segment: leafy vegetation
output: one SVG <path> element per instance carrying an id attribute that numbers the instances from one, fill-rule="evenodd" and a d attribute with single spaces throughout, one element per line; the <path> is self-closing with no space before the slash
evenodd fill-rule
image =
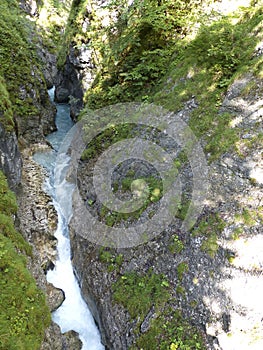
<path id="1" fill-rule="evenodd" d="M 110 1 L 104 8 L 105 12 L 115 10 L 116 20 L 107 26 L 103 26 L 100 19 L 96 17 L 92 18 L 88 12 L 87 1 L 74 1 L 66 33 L 66 43 L 61 54 L 64 60 L 71 40 L 78 47 L 84 46 L 92 50 L 98 73 L 93 85 L 85 94 L 85 102 L 87 107 L 94 109 L 119 102 L 140 100 L 159 104 L 172 111 L 179 111 L 187 101 L 194 98 L 196 106 L 192 111 L 190 117 L 190 127 L 198 137 L 203 137 L 206 141 L 205 149 L 211 162 L 239 141 L 239 129 L 231 126 L 233 116 L 220 110 L 228 86 L 245 71 L 251 69 L 256 76 L 262 75 L 262 57 L 254 55 L 256 46 L 262 39 L 262 8 L 257 0 L 251 7 L 244 8 L 228 16 L 218 15 L 201 15 L 200 1 L 186 2 L 139 0 L 128 6 L 125 0 Z M 195 36 L 189 28 L 196 22 L 202 23 Z M 87 30 L 83 31 L 83 24 L 86 18 L 91 22 Z"/>
<path id="2" fill-rule="evenodd" d="M 117 125 L 112 125 L 94 138 L 92 140 L 87 146 L 83 152 L 81 156 L 81 160 L 89 160 L 97 157 L 112 144 L 122 140 L 126 139 L 135 135 L 136 133 L 135 129 L 137 125 L 128 123 L 127 124 Z"/>
<path id="3" fill-rule="evenodd" d="M 177 272 L 178 280 L 181 282 L 183 278 L 183 275 L 188 272 L 189 268 L 188 264 L 185 262 L 181 262 L 183 263 L 178 264 L 177 268 Z"/>
<path id="4" fill-rule="evenodd" d="M 0 217 L 0 291 L 0 350 L 11 349 L 9 350 L 39 349 L 41 343 L 43 339 L 44 329 L 50 324 L 50 314 L 48 308 L 45 303 L 45 298 L 43 294 L 37 287 L 35 281 L 26 268 L 26 258 L 21 252 L 31 255 L 31 247 L 15 229 L 12 216 L 16 213 L 17 207 L 15 196 L 8 188 L 7 182 L 2 172 L 0 172 L 0 208 L 1 212 Z"/>
<path id="5" fill-rule="evenodd" d="M 66 61 L 66 57 L 69 52 L 70 44 L 74 46 L 79 47 L 83 44 L 88 45 L 90 38 L 90 32 L 96 28 L 89 26 L 88 32 L 83 33 L 83 23 L 85 19 L 85 15 L 89 19 L 88 9 L 94 5 L 93 1 L 87 0 L 72 0 L 71 5 L 68 17 L 67 24 L 65 27 L 65 32 L 63 36 L 60 41 L 59 49 L 58 54 L 58 60 L 57 62 L 58 68 L 62 68 Z M 84 34 L 87 37 L 84 40 Z"/>
<path id="6" fill-rule="evenodd" d="M 178 235 L 174 234 L 171 238 L 171 243 L 169 244 L 169 248 L 170 252 L 174 254 L 175 253 L 179 254 L 184 249 L 184 245 L 182 241 L 179 239 Z"/>
<path id="7" fill-rule="evenodd" d="M 120 277 L 113 286 L 114 294 L 113 292 L 113 297 L 116 302 L 120 303 L 129 311 L 131 318 L 138 318 L 142 321 L 153 305 L 158 309 L 164 305 L 170 297 L 169 288 L 169 283 L 166 277 L 155 273 L 150 269 L 146 275 L 140 275 L 135 272 L 127 273 Z"/>
<path id="8" fill-rule="evenodd" d="M 137 338 L 136 343 L 130 347 L 131 350 L 140 349 L 148 350 L 157 349 L 164 349 L 201 350 L 205 349 L 204 343 L 199 331 L 192 326 L 182 317 L 181 312 L 168 306 L 171 298 L 169 282 L 165 276 L 155 273 L 150 269 L 146 274 L 140 275 L 135 272 L 127 273 L 120 277 L 113 286 L 114 293 L 113 296 L 115 301 L 122 304 L 129 312 L 132 319 L 136 319 L 139 322 L 137 326 L 141 324 L 152 307 L 154 306 L 155 316 L 151 319 L 149 329 L 146 333 L 142 334 Z M 177 268 L 179 279 L 182 279 L 183 274 L 189 269 L 187 263 L 180 263 Z"/>
<path id="9" fill-rule="evenodd" d="M 0 90 L 1 94 L 0 101 L 0 120 L 7 130 L 12 130 L 14 126 L 14 119 L 17 117 L 25 118 L 38 114 L 34 103 L 33 96 L 29 98 L 24 96 L 31 96 L 32 88 L 38 91 L 37 87 L 42 83 L 32 74 L 32 70 L 36 71 L 39 67 L 34 40 L 30 34 L 31 28 L 29 23 L 21 12 L 16 1 L 12 0 L 3 0 L 0 4 L 0 10 L 1 14 L 0 19 Z"/>
<path id="10" fill-rule="evenodd" d="M 237 240 L 245 231 L 245 229 L 249 228 L 258 224 L 262 225 L 263 223 L 263 207 L 261 206 L 260 206 L 256 209 L 246 208 L 242 208 L 240 213 L 236 214 L 234 218 L 233 224 L 237 225 L 232 235 L 232 239 Z"/>
<path id="11" fill-rule="evenodd" d="M 99 212 L 100 219 L 103 219 L 108 226 L 113 226 L 123 221 L 127 221 L 131 222 L 139 219 L 142 214 L 152 203 L 157 202 L 162 196 L 162 180 L 153 176 L 149 176 L 147 177 L 142 177 L 136 180 L 132 177 L 125 177 L 121 182 L 120 188 L 122 193 L 127 193 L 131 194 L 132 183 L 137 182 L 141 182 L 145 185 L 148 190 L 147 193 L 148 193 L 142 206 L 138 209 L 132 212 L 124 213 L 112 211 L 103 205 Z M 119 189 L 118 184 L 113 184 L 115 193 Z M 154 214 L 154 212 L 149 213 L 150 216 Z"/>
<path id="12" fill-rule="evenodd" d="M 156 349 L 165 350 L 201 350 L 205 349 L 204 342 L 201 335 L 199 331 L 192 326 L 184 319 L 179 311 L 174 311 L 169 309 L 159 314 L 156 318 L 151 321 L 151 327 L 146 333 L 141 335 L 137 341 L 136 346 L 132 346 L 131 350 L 139 349 L 148 350 Z"/>
<path id="13" fill-rule="evenodd" d="M 262 132 L 258 132 L 257 134 L 250 139 L 241 139 L 236 142 L 236 147 L 238 155 L 242 158 L 246 157 L 247 153 L 254 147 L 258 147 L 262 144 L 263 140 L 263 134 Z M 250 178 L 251 184 L 255 185 L 257 182 L 257 180 L 253 178 Z M 252 131 L 251 128 L 250 131 Z M 257 124 L 256 127 L 258 126 Z"/>
<path id="14" fill-rule="evenodd" d="M 110 272 L 115 270 L 119 270 L 123 262 L 123 254 L 116 254 L 107 249 L 103 247 L 101 247 L 99 251 L 99 260 L 104 263 L 108 265 L 108 271 Z"/>
<path id="15" fill-rule="evenodd" d="M 262 225 L 263 221 L 263 211 L 262 213 L 263 207 L 259 205 L 258 210 L 254 210 L 246 208 L 243 208 L 241 214 L 236 214 L 235 219 L 235 221 L 244 225 L 248 227 L 251 227 L 256 224 L 257 221 L 261 223 Z"/>
<path id="16" fill-rule="evenodd" d="M 126 0 L 112 0 L 98 8 L 95 1 L 81 0 L 73 0 L 71 9 L 59 55 L 58 66 L 62 67 L 65 62 L 70 45 L 77 49 L 82 48 L 91 50 L 94 64 L 98 69 L 98 74 L 93 86 L 87 93 L 85 99 L 90 108 L 96 108 L 121 101 L 129 101 L 140 95 L 142 89 L 147 90 L 156 84 L 167 71 L 167 67 L 174 54 L 174 46 L 186 33 L 193 15 L 201 11 L 200 5 L 204 0 L 186 1 L 179 1 L 163 0 L 159 1 L 147 0 L 136 0 L 131 3 Z M 147 100 L 146 90 L 144 96 Z"/>
<path id="17" fill-rule="evenodd" d="M 125 102 L 138 99 L 143 90 L 143 98 L 147 100 L 147 92 L 153 86 L 160 81 L 166 72 L 174 53 L 174 49 L 175 45 L 185 33 L 190 19 L 202 1 L 169 1 L 135 0 L 129 6 L 127 1 L 120 0 L 118 1 L 111 1 L 104 7 L 111 11 L 116 11 L 117 15 L 117 20 L 111 22 L 111 25 L 103 29 L 99 36 L 91 37 L 92 43 L 95 40 L 98 53 L 100 69 L 92 88 L 87 91 L 85 100 L 90 108 L 97 108 L 107 104 L 111 104 L 121 101 Z"/>
<path id="18" fill-rule="evenodd" d="M 63 36 L 63 32 L 66 25 L 71 6 L 72 0 L 61 1 L 55 0 L 45 0 L 38 3 L 38 16 L 36 20 L 36 24 L 41 34 L 42 40 L 44 41 L 44 45 L 48 48 L 50 52 L 57 53 L 61 44 L 61 36 Z"/>
<path id="19" fill-rule="evenodd" d="M 7 91 L 6 87 L 5 82 L 2 76 L 0 74 L 0 97 L 1 95 L 0 102 L 0 121 L 5 127 L 7 131 L 11 131 L 12 130 L 14 126 L 13 115 L 13 110 L 8 91 Z"/>
<path id="20" fill-rule="evenodd" d="M 219 112 L 228 85 L 243 72 L 252 68 L 255 74 L 260 75 L 262 70 L 262 58 L 253 55 L 256 46 L 262 39 L 262 9 L 259 5 L 254 7 L 244 8 L 231 16 L 221 16 L 215 22 L 208 24 L 206 18 L 194 39 L 185 38 L 184 48 L 179 44 L 179 52 L 169 68 L 166 81 L 159 87 L 153 98 L 154 102 L 174 111 L 181 109 L 185 103 L 194 97 L 196 105 L 191 114 L 190 121 L 190 126 L 197 137 L 204 137 L 207 143 L 205 149 L 211 161 L 215 159 L 227 150 L 239 140 L 238 129 L 231 127 L 232 114 Z"/>
<path id="21" fill-rule="evenodd" d="M 193 229 L 192 234 L 195 236 L 201 236 L 205 237 L 205 238 L 202 244 L 201 249 L 207 253 L 213 258 L 215 255 L 218 249 L 218 245 L 217 240 L 219 236 L 222 232 L 225 226 L 225 222 L 222 220 L 218 214 L 211 214 L 201 220 L 198 226 Z"/>

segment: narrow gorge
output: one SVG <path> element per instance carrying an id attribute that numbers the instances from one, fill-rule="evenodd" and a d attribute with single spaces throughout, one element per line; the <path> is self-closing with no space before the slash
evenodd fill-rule
<path id="1" fill-rule="evenodd" d="M 261 299 L 263 288 L 263 148 L 263 6 L 260 0 L 221 1 L 213 0 L 178 1 L 166 0 L 0 0 L 0 217 L 0 350 L 143 350 L 261 350 L 263 346 L 263 310 Z"/>
<path id="2" fill-rule="evenodd" d="M 67 146 L 63 141 L 66 135 L 72 127 L 73 123 L 69 114 L 69 105 L 65 104 L 57 105 L 56 126 L 58 130 L 47 136 L 47 140 L 52 146 L 53 150 L 38 152 L 34 153 L 33 159 L 47 170 L 48 176 L 44 189 L 52 199 L 58 216 L 58 222 L 55 234 L 57 241 L 57 250 L 58 258 L 53 268 L 47 271 L 47 281 L 63 291 L 65 299 L 60 307 L 54 311 L 52 319 L 59 325 L 63 333 L 73 330 L 78 333 L 81 341 L 83 350 L 99 350 L 103 349 L 100 340 L 100 336 L 90 312 L 81 296 L 78 282 L 74 274 L 71 262 L 71 250 L 70 246 L 68 226 L 72 213 L 72 207 L 71 198 L 74 188 L 74 184 L 67 182 L 66 177 L 69 160 L 67 154 Z M 51 89 L 49 94 L 52 102 L 54 98 L 54 89 Z"/>

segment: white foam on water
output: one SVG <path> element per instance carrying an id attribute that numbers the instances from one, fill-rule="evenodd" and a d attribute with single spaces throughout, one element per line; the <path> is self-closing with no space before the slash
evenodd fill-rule
<path id="1" fill-rule="evenodd" d="M 74 274 L 72 265 L 68 224 L 72 213 L 72 194 L 74 190 L 74 185 L 66 181 L 67 170 L 70 157 L 65 153 L 59 153 L 54 162 L 54 151 L 35 154 L 34 159 L 47 168 L 50 175 L 46 183 L 46 192 L 52 196 L 53 202 L 58 215 L 58 225 L 55 233 L 58 243 L 57 242 L 58 259 L 53 270 L 49 270 L 47 274 L 47 280 L 56 287 L 62 289 L 65 294 L 65 299 L 61 306 L 52 314 L 53 321 L 59 325 L 63 333 L 72 330 L 78 332 L 83 345 L 81 350 L 103 350 L 104 346 L 101 343 L 100 335 L 91 313 L 82 297 L 78 282 Z M 57 111 L 56 123 L 58 130 L 47 137 L 57 151 L 66 134 L 70 130 L 72 123 L 69 114 L 69 108 L 65 105 L 57 105 Z M 52 98 L 54 92 L 53 88 L 49 93 Z"/>

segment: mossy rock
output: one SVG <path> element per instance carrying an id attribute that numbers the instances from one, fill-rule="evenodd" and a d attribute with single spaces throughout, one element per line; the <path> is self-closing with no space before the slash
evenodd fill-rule
<path id="1" fill-rule="evenodd" d="M 27 258 L 25 254 L 30 255 L 32 254 L 31 246 L 24 240 L 20 233 L 15 230 L 13 220 L 13 216 L 17 210 L 17 206 L 15 196 L 8 188 L 7 182 L 2 172 L 0 172 L 0 207 L 1 211 L 0 218 L 0 318 L 0 349 L 20 350 L 29 349 L 35 350 L 39 349 L 44 336 L 44 330 L 50 323 L 51 319 L 49 310 L 47 306 L 43 292 L 37 287 L 36 282 L 27 269 Z"/>

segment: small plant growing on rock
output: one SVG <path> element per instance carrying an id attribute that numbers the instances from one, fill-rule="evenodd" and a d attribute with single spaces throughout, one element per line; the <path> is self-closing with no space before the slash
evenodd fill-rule
<path id="1" fill-rule="evenodd" d="M 184 245 L 182 241 L 179 239 L 178 235 L 174 234 L 171 239 L 171 244 L 170 242 L 168 249 L 169 247 L 170 252 L 174 254 L 175 253 L 179 254 L 184 249 Z"/>
<path id="2" fill-rule="evenodd" d="M 140 275 L 134 272 L 127 273 L 120 277 L 117 281 L 113 286 L 114 293 L 113 296 L 115 301 L 122 304 L 125 308 L 129 311 L 131 318 L 136 318 L 140 317 L 141 321 L 146 316 L 153 304 L 157 310 L 168 300 L 170 296 L 169 289 L 169 282 L 166 277 L 160 274 L 156 274 L 150 269 L 146 275 Z"/>

